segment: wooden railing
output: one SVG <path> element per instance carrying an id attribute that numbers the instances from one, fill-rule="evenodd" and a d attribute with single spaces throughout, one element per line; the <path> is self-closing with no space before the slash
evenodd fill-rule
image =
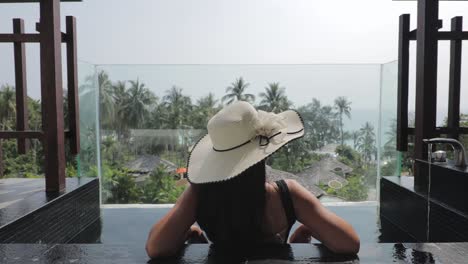
<path id="1" fill-rule="evenodd" d="M 65 162 L 64 139 L 69 139 L 71 153 L 76 154 L 80 153 L 78 88 L 77 69 L 76 23 L 75 17 L 66 16 L 66 33 L 60 32 L 60 0 L 55 0 L 49 1 L 40 1 L 41 22 L 36 24 L 36 30 L 40 33 L 25 33 L 23 19 L 13 19 L 13 33 L 0 34 L 0 43 L 13 43 L 14 49 L 14 61 L 16 96 L 16 131 L 0 131 L 0 139 L 16 139 L 18 143 L 18 153 L 25 154 L 28 149 L 28 139 L 38 138 L 44 146 L 46 187 L 46 191 L 59 191 L 65 189 Z M 31 131 L 28 127 L 27 94 L 25 43 L 40 43 L 41 65 L 41 91 L 42 131 Z M 65 43 L 66 47 L 68 112 L 69 129 L 65 131 L 63 113 L 63 97 L 61 55 L 61 43 Z"/>

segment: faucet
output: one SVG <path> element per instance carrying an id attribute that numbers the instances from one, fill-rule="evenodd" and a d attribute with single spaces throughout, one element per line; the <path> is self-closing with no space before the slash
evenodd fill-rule
<path id="1" fill-rule="evenodd" d="M 427 144 L 434 144 L 443 143 L 451 145 L 454 151 L 455 161 L 455 166 L 465 168 L 467 165 L 467 163 L 465 155 L 465 149 L 464 147 L 458 140 L 450 138 L 434 138 L 430 139 L 423 139 L 423 142 Z"/>

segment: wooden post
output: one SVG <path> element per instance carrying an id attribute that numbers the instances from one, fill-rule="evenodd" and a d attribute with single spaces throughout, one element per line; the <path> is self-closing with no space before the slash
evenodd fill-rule
<path id="1" fill-rule="evenodd" d="M 434 137 L 436 124 L 437 82 L 438 44 L 438 38 L 437 33 L 440 25 L 438 17 L 438 0 L 418 0 L 417 9 L 418 14 L 417 21 L 416 44 L 417 48 L 416 61 L 416 108 L 415 117 L 416 121 L 415 126 L 415 159 L 427 160 L 427 145 L 423 143 L 423 139 Z M 428 176 L 416 166 L 415 169 L 415 190 L 426 191 Z"/>
<path id="2" fill-rule="evenodd" d="M 3 156 L 3 149 L 2 144 L 3 142 L 1 138 L 0 139 L 0 178 L 3 178 L 4 174 L 3 175 L 4 171 Z"/>
<path id="3" fill-rule="evenodd" d="M 400 151 L 407 151 L 408 145 L 408 95 L 409 73 L 409 48 L 410 16 L 409 14 L 404 14 L 399 17 L 399 41 L 398 64 L 398 90 L 397 113 L 397 136 L 396 141 L 397 145 L 396 148 Z"/>
<path id="4" fill-rule="evenodd" d="M 461 71 L 462 45 L 462 39 L 450 40 L 450 61 L 449 84 L 449 94 L 448 113 L 447 126 L 450 130 L 449 137 L 453 138 L 458 139 L 459 135 L 460 109 L 460 93 Z M 455 33 L 458 32 L 462 32 L 463 17 L 458 16 L 451 19 L 451 31 Z"/>
<path id="5" fill-rule="evenodd" d="M 14 42 L 14 52 L 15 74 L 16 103 L 16 131 L 23 131 L 28 130 L 28 117 L 27 90 L 26 69 L 25 48 L 25 44 L 21 42 Z M 24 34 L 24 21 L 21 19 L 15 18 L 17 19 L 13 19 L 13 34 Z M 18 138 L 17 141 L 19 154 L 25 154 L 29 147 L 29 140 L 24 138 Z"/>
<path id="6" fill-rule="evenodd" d="M 78 85 L 77 61 L 76 38 L 76 19 L 71 16 L 66 16 L 66 33 L 67 41 L 66 39 L 67 55 L 67 65 L 68 95 L 69 128 L 70 133 L 69 138 L 71 153 L 75 155 L 79 153 L 80 149 L 79 120 L 79 108 Z"/>
<path id="7" fill-rule="evenodd" d="M 62 81 L 61 46 L 60 11 L 60 0 L 40 0 L 40 40 L 41 92 L 43 116 L 43 125 L 44 135 L 43 140 L 45 159 L 46 191 L 51 192 L 62 191 L 65 187 L 65 160 L 64 137 L 63 95 Z"/>

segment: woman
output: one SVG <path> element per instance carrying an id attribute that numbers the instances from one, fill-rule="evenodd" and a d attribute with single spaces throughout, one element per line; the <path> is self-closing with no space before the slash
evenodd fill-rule
<path id="1" fill-rule="evenodd" d="M 286 243 L 292 226 L 296 220 L 301 223 L 289 239 L 289 243 L 309 243 L 312 237 L 320 241 L 331 250 L 337 253 L 356 254 L 359 250 L 360 242 L 358 236 L 351 225 L 321 205 L 317 198 L 294 180 L 279 181 L 272 183 L 265 181 L 265 159 L 286 144 L 304 136 L 304 127 L 301 117 L 297 112 L 290 110 L 277 114 L 258 111 L 248 103 L 239 101 L 227 106 L 215 115 L 208 123 L 208 134 L 197 143 L 192 150 L 188 161 L 187 176 L 190 185 L 181 196 L 173 208 L 158 222 L 151 229 L 146 246 L 147 253 L 151 258 L 175 255 L 187 239 L 195 237 L 203 240 L 203 230 L 211 241 L 216 245 L 239 249 L 247 249 L 257 244 L 272 243 Z M 201 228 L 194 226 L 196 221 Z"/>

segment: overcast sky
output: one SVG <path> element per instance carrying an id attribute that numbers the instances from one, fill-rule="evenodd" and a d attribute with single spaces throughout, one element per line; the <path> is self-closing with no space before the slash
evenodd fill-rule
<path id="1" fill-rule="evenodd" d="M 321 64 L 378 64 L 392 61 L 397 58 L 398 15 L 405 13 L 412 13 L 411 28 L 416 27 L 416 1 L 364 0 L 201 0 L 84 0 L 83 2 L 62 4 L 62 17 L 73 15 L 77 17 L 78 37 L 78 52 L 80 60 L 96 64 Z M 364 84 L 361 89 L 368 89 L 368 93 L 353 88 L 343 92 L 343 88 L 330 89 L 325 86 L 315 86 L 313 92 L 304 93 L 301 87 L 290 84 L 292 90 L 287 93 L 298 103 L 309 101 L 312 97 L 325 98 L 325 103 L 331 103 L 333 98 L 339 95 L 350 96 L 356 109 L 365 107 L 366 99 L 371 107 L 377 102 L 378 89 L 373 75 L 367 81 L 365 72 L 358 74 L 353 71 L 341 70 L 338 79 L 349 76 L 363 80 L 348 81 L 344 78 L 342 83 L 371 83 L 368 87 Z M 15 17 L 25 18 L 27 32 L 32 32 L 39 13 L 38 4 L 0 4 L 0 33 L 11 32 L 12 24 L 11 19 Z M 448 61 L 448 45 L 440 44 L 440 69 L 438 106 L 442 117 L 446 110 Z M 38 74 L 39 70 L 38 45 L 28 45 L 28 70 L 29 94 L 37 99 L 40 93 Z M 0 83 L 13 83 L 12 44 L 0 44 Z M 444 20 L 444 29 L 450 28 L 450 17 L 468 14 L 468 2 L 440 2 L 440 18 Z M 166 90 L 169 86 L 154 88 L 161 83 L 151 79 L 158 71 L 139 74 L 137 70 L 122 71 L 121 66 L 112 68 L 106 66 L 115 79 L 133 78 L 146 76 L 144 81 L 154 89 Z M 270 81 L 293 82 L 294 77 L 289 75 L 277 78 L 278 74 L 271 70 L 269 78 L 251 77 L 253 93 L 259 91 Z M 179 80 L 172 83 L 183 87 L 188 94 L 201 96 L 206 92 L 206 87 L 194 83 L 192 88 L 182 84 L 187 80 Z M 229 75 L 223 74 L 222 80 L 213 75 L 213 82 L 226 83 L 223 87 L 212 88 L 220 96 L 227 84 L 243 72 L 236 71 Z M 316 72 L 309 75 L 309 86 L 334 80 L 324 73 L 324 79 Z M 464 73 L 462 97 L 467 98 L 468 90 L 465 86 L 468 76 Z M 185 76 L 194 75 L 198 70 L 192 69 Z M 200 83 L 210 83 L 207 79 L 201 79 Z M 468 29 L 468 18 L 463 22 Z M 177 69 L 179 78 L 184 75 Z M 252 74 L 246 71 L 245 75 Z"/>

